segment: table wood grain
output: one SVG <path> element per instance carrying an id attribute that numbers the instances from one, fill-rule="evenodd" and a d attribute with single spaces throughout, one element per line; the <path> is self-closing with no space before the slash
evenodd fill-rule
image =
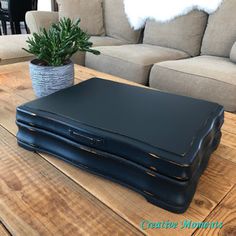
<path id="1" fill-rule="evenodd" d="M 1 222 L 0 224 L 0 235 L 3 236 L 10 236 L 9 232 L 7 230 L 3 224 Z"/>
<path id="2" fill-rule="evenodd" d="M 225 123 L 222 129 L 223 133 L 221 144 L 211 158 L 207 169 L 201 178 L 195 195 L 189 209 L 183 214 L 174 214 L 154 206 L 146 201 L 142 196 L 122 186 L 79 169 L 52 156 L 41 153 L 31 153 L 17 146 L 15 137 L 17 130 L 15 123 L 15 111 L 17 106 L 35 98 L 31 86 L 31 82 L 29 78 L 28 63 L 18 63 L 10 65 L 0 66 L 0 203 L 0 220 L 12 235 L 135 235 L 142 234 L 151 235 L 232 235 L 236 232 L 236 201 L 236 115 L 225 112 Z M 223 221 L 223 229 L 179 229 L 150 229 L 143 231 L 140 227 L 140 222 L 144 219 L 152 221 L 168 221 L 181 222 L 185 220 L 190 220 L 194 222 L 211 221 Z M 136 84 L 119 78 L 75 65 L 76 83 L 86 80 L 92 77 L 100 77 L 136 86 Z"/>

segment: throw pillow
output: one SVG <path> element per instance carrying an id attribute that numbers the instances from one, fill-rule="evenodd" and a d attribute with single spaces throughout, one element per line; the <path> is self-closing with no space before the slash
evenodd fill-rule
<path id="1" fill-rule="evenodd" d="M 231 50 L 230 54 L 230 58 L 232 62 L 236 63 L 236 42 L 235 42 Z"/>
<path id="2" fill-rule="evenodd" d="M 102 0 L 57 0 L 58 5 L 59 9 L 59 16 L 60 18 L 64 17 L 68 17 L 74 20 L 81 19 L 81 28 L 85 31 L 90 35 L 97 36 L 104 35 L 105 33 L 104 25 L 103 20 L 103 13 Z"/>
<path id="3" fill-rule="evenodd" d="M 195 56 L 199 55 L 200 51 L 201 44 L 202 38 L 206 27 L 208 15 L 202 11 L 195 10 L 187 14 L 180 16 L 168 22 L 163 23 L 161 22 L 157 22 L 151 19 L 147 20 L 144 33 L 144 38 L 143 42 L 146 44 L 151 44 L 159 46 L 172 48 L 186 52 L 191 56 Z"/>
<path id="4" fill-rule="evenodd" d="M 207 27 L 203 38 L 201 50 L 201 55 L 209 55 L 223 57 L 229 57 L 230 51 L 232 46 L 235 41 L 236 37 L 236 16 L 235 18 L 236 10 L 236 0 L 224 0 L 222 4 L 217 11 L 210 15 L 209 15 Z"/>
<path id="5" fill-rule="evenodd" d="M 135 31 L 130 25 L 127 18 L 125 13 L 124 4 L 123 0 L 103 0 L 104 16 L 104 22 L 106 30 L 106 35 L 126 42 L 129 43 L 138 43 L 140 39 L 141 31 L 142 30 L 137 30 Z"/>

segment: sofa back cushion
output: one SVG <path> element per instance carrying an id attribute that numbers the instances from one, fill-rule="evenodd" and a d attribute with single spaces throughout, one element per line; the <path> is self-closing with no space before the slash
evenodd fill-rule
<path id="1" fill-rule="evenodd" d="M 201 52 L 203 54 L 212 55 L 216 56 L 229 57 L 230 52 L 233 45 L 236 40 L 236 0 L 224 0 L 222 4 L 216 12 L 209 16 L 208 23 L 205 34 L 204 35 Z"/>
<path id="2" fill-rule="evenodd" d="M 103 20 L 103 13 L 102 0 L 57 0 L 58 5 L 59 9 L 59 16 L 60 18 L 64 17 L 68 17 L 74 20 L 81 19 L 81 28 L 87 32 L 90 35 L 98 36 L 99 35 L 104 35 L 105 33 L 104 25 Z"/>
<path id="3" fill-rule="evenodd" d="M 125 13 L 124 6 L 124 0 L 103 0 L 104 16 L 106 35 L 115 38 L 119 39 L 124 40 L 130 43 L 136 43 L 138 42 L 140 38 L 141 30 L 134 31 L 130 25 L 128 21 L 128 19 Z"/>
<path id="4" fill-rule="evenodd" d="M 177 17 L 173 20 L 164 23 L 160 22 L 157 22 L 153 20 L 147 20 L 144 33 L 144 43 L 148 44 L 152 44 L 160 46 L 172 48 L 176 49 L 181 50 L 188 53 L 189 55 L 194 56 L 199 55 L 201 46 L 202 38 L 206 27 L 208 15 L 204 12 L 195 10 L 186 15 Z"/>

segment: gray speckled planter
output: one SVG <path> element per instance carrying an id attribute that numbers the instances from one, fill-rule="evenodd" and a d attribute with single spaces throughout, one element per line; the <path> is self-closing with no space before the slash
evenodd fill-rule
<path id="1" fill-rule="evenodd" d="M 30 62 L 30 74 L 32 82 L 33 89 L 37 97 L 41 97 L 46 96 L 62 89 L 72 86 L 74 83 L 74 65 L 71 61 L 69 64 L 61 66 L 56 67 L 50 66 L 45 66 L 37 65 L 39 60 L 35 59 Z"/>

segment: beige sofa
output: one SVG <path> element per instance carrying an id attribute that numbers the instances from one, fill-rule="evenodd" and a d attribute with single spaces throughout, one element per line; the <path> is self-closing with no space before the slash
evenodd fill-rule
<path id="1" fill-rule="evenodd" d="M 203 12 L 195 11 L 185 16 L 179 17 L 170 22 L 163 24 L 148 20 L 145 27 L 142 44 L 105 47 L 96 47 L 102 54 L 97 58 L 91 54 L 86 55 L 86 59 L 85 66 L 112 74 L 165 91 L 220 103 L 224 106 L 227 111 L 236 112 L 236 24 L 236 0 L 224 0 L 221 6 L 216 12 L 209 16 Z"/>
<path id="2" fill-rule="evenodd" d="M 112 47 L 100 47 L 96 48 L 101 52 L 99 59 L 91 55 L 86 55 L 86 60 L 85 65 L 87 66 L 101 71 L 110 73 L 133 81 L 147 85 L 149 82 L 149 76 L 153 64 L 164 61 L 181 59 L 199 55 L 201 42 L 207 21 L 207 14 L 200 11 L 193 11 L 187 15 L 179 17 L 172 21 L 164 24 L 162 23 L 158 23 L 152 20 L 148 20 L 145 27 L 143 37 L 142 44 L 128 45 L 122 45 L 118 47 L 110 46 Z"/>
<path id="3" fill-rule="evenodd" d="M 226 110 L 236 112 L 236 106 L 236 45 L 232 47 L 236 41 L 236 0 L 225 0 L 217 12 L 209 16 L 207 27 L 204 34 L 201 46 L 201 53 L 199 56 L 183 60 L 175 61 L 169 61 L 155 64 L 152 68 L 149 82 L 152 87 L 170 92 L 217 102 L 224 105 Z"/>
<path id="4" fill-rule="evenodd" d="M 111 46 L 127 44 L 134 44 L 139 42 L 140 38 L 141 31 L 134 31 L 129 24 L 124 11 L 123 4 L 123 0 L 104 0 L 103 3 L 104 13 L 103 11 L 104 19 L 105 34 L 95 36 L 91 35 L 90 41 L 93 42 L 93 46 Z M 53 23 L 58 22 L 59 18 L 58 12 L 51 12 L 31 11 L 26 14 L 26 21 L 31 33 L 35 32 L 39 32 L 40 28 L 48 28 Z M 73 57 L 73 61 L 78 64 L 84 65 L 85 57 L 85 53 L 78 53 Z M 23 35 L 25 36 L 20 36 L 22 39 L 20 43 L 21 47 L 26 46 L 26 45 L 23 39 L 24 37 L 25 39 L 29 36 Z M 0 44 L 1 46 L 3 40 L 7 42 L 11 36 L 5 36 L 5 40 L 0 38 Z M 20 54 L 25 57 L 29 55 L 25 52 L 21 52 Z M 2 65 L 4 61 L 9 62 L 6 57 L 3 57 Z M 0 46 L 0 58 L 2 53 L 3 56 L 2 50 Z"/>
<path id="5" fill-rule="evenodd" d="M 150 20 L 147 21 L 143 31 L 134 31 L 130 26 L 124 12 L 123 0 L 103 0 L 104 19 L 105 35 L 97 36 L 91 36 L 91 40 L 96 48 L 101 52 L 100 56 L 78 53 L 73 59 L 75 62 L 97 70 L 112 74 L 118 76 L 165 91 L 194 97 L 216 102 L 223 104 L 226 110 L 236 112 L 236 45 L 233 47 L 234 42 L 236 42 L 236 0 L 225 0 L 218 10 L 213 14 L 209 16 L 201 11 L 194 11 L 184 16 L 179 17 L 172 21 L 163 24 Z M 42 12 L 28 12 L 26 16 L 26 20 L 31 32 L 38 32 L 41 27 L 48 27 L 54 22 L 58 22 L 58 13 Z M 21 59 L 25 60 L 30 55 L 20 52 Z M 17 61 L 17 58 L 5 59 L 1 63 L 13 61 Z M 23 36 L 21 36 L 21 46 L 18 45 L 18 51 L 24 43 Z M 17 49 L 12 47 L 11 57 L 15 57 L 13 51 Z M 0 58 L 1 54 L 1 38 L 0 40 Z"/>
<path id="6" fill-rule="evenodd" d="M 110 46 L 128 44 L 133 44 L 138 43 L 140 39 L 141 31 L 134 31 L 129 24 L 124 11 L 123 4 L 123 0 L 104 0 L 103 2 L 104 14 L 104 26 L 106 31 L 105 35 L 97 36 L 99 35 L 94 36 L 92 35 L 90 39 L 94 46 Z M 5 36 L 0 36 L 0 57 L 1 61 L 0 64 L 5 64 L 12 63 L 29 60 L 33 57 L 21 49 L 27 47 L 26 39 L 31 35 L 7 35 Z M 31 33 L 35 32 L 39 32 L 41 28 L 49 28 L 52 23 L 58 22 L 59 18 L 58 12 L 31 11 L 26 14 L 26 21 Z M 85 54 L 81 53 L 77 53 L 73 58 L 73 61 L 78 64 L 84 65 L 85 58 Z"/>

